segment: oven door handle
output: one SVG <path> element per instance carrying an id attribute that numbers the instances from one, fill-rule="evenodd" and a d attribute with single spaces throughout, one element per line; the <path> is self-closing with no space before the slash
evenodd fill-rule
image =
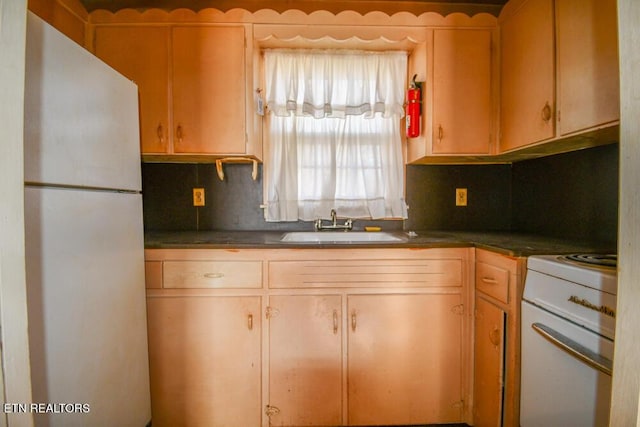
<path id="1" fill-rule="evenodd" d="M 530 326 L 543 337 L 567 353 L 583 362 L 607 375 L 612 376 L 613 361 L 599 354 L 592 351 L 573 340 L 547 326 L 540 323 L 534 323 Z"/>

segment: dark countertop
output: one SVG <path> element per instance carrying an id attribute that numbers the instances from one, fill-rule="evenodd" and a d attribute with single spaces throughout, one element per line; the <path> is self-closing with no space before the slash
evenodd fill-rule
<path id="1" fill-rule="evenodd" d="M 417 231 L 415 237 L 410 237 L 407 232 L 389 232 L 403 239 L 398 242 L 376 243 L 369 242 L 347 243 L 297 243 L 281 242 L 284 231 L 178 231 L 174 232 L 145 232 L 145 249 L 215 249 L 250 248 L 267 249 L 290 248 L 314 248 L 351 249 L 356 248 L 449 247 L 475 247 L 485 249 L 512 256 L 527 256 L 539 254 L 594 253 L 616 253 L 615 246 L 595 242 L 570 240 L 529 234 L 502 232 Z"/>

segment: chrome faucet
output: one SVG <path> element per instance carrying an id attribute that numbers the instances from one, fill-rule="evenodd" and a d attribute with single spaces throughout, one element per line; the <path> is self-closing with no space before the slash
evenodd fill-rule
<path id="1" fill-rule="evenodd" d="M 317 219 L 314 224 L 315 231 L 332 230 L 342 230 L 347 231 L 352 230 L 353 224 L 353 220 L 349 218 L 342 225 L 337 223 L 337 214 L 335 210 L 336 209 L 332 209 L 330 213 L 331 219 L 331 225 L 324 225 L 322 219 L 320 218 Z"/>

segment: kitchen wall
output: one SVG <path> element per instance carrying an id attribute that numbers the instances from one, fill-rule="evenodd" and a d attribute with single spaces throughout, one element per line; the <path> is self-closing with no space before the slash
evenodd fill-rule
<path id="1" fill-rule="evenodd" d="M 512 172 L 513 204 L 512 229 L 516 230 L 573 239 L 587 239 L 612 244 L 617 243 L 618 212 L 619 150 L 618 143 L 533 160 L 514 163 Z"/>
<path id="2" fill-rule="evenodd" d="M 296 222 L 268 223 L 264 219 L 263 210 L 259 207 L 263 202 L 263 183 L 262 166 L 260 165 L 257 180 L 253 181 L 251 176 L 252 164 L 224 164 L 225 181 L 219 181 L 214 164 L 188 164 L 142 163 L 144 216 L 145 230 L 164 231 L 207 230 L 313 230 L 313 223 L 300 221 Z M 362 221 L 358 220 L 354 222 L 354 229 L 361 229 L 366 225 L 379 225 L 392 230 L 402 230 L 403 221 Z M 195 186 L 205 188 L 205 207 L 193 207 L 192 190 Z"/>
<path id="3" fill-rule="evenodd" d="M 408 165 L 406 172 L 406 183 L 407 203 L 409 207 L 409 217 L 404 228 L 410 230 L 426 230 L 509 231 L 511 224 L 511 165 Z M 467 188 L 467 206 L 455 206 L 455 188 Z"/>
<path id="4" fill-rule="evenodd" d="M 584 150 L 514 163 L 493 165 L 408 165 L 406 172 L 407 178 L 406 197 L 409 208 L 409 219 L 405 221 L 373 221 L 387 229 L 423 230 L 512 231 L 540 234 L 563 238 L 586 239 L 615 243 L 617 236 L 618 164 L 618 144 Z M 257 182 L 251 179 L 251 164 L 225 164 L 225 181 L 219 181 L 213 164 L 182 164 L 144 163 L 143 168 L 143 193 L 145 230 L 256 230 L 311 229 L 311 223 L 268 223 L 264 221 L 262 209 L 262 169 L 260 168 Z M 192 207 L 192 191 L 194 187 L 205 187 L 206 207 Z M 468 188 L 468 206 L 455 207 L 455 188 Z M 356 227 L 362 227 L 365 223 L 357 220 Z"/>

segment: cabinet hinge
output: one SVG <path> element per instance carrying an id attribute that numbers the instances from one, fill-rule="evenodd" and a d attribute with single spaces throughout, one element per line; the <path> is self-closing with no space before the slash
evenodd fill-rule
<path id="1" fill-rule="evenodd" d="M 280 409 L 274 406 L 270 405 L 266 405 L 265 408 L 265 414 L 269 417 L 276 415 L 280 413 Z"/>
<path id="2" fill-rule="evenodd" d="M 460 305 L 453 306 L 451 310 L 454 314 L 463 315 L 464 315 L 465 311 L 464 308 L 464 304 L 458 304 Z"/>
<path id="3" fill-rule="evenodd" d="M 279 314 L 279 310 L 276 308 L 269 306 L 266 309 L 266 314 L 265 312 L 266 319 L 271 319 L 269 318 L 275 317 Z"/>

